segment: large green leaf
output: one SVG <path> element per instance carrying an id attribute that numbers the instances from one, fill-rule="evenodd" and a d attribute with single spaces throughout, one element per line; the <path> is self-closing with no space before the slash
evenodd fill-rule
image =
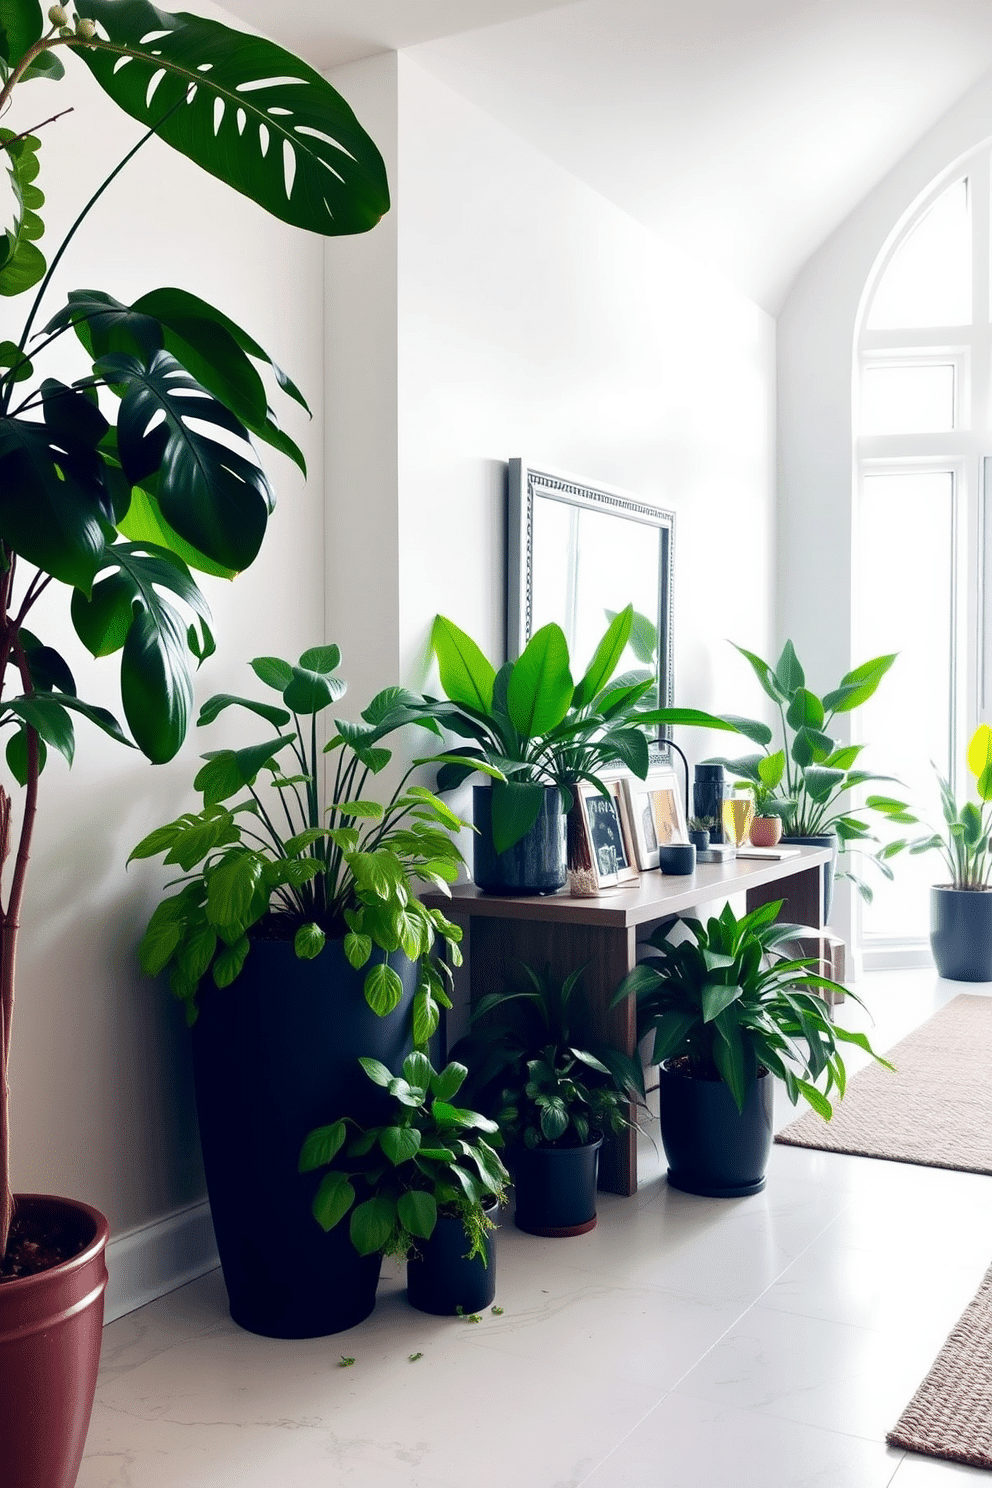
<path id="1" fill-rule="evenodd" d="M 771 699 L 777 703 L 785 701 L 788 695 L 779 684 L 774 672 L 768 663 L 763 660 L 754 653 L 737 644 L 732 642 L 736 650 L 747 659 L 755 673 L 762 688 Z"/>
<path id="2" fill-rule="evenodd" d="M 545 787 L 538 783 L 506 781 L 506 783 L 496 782 L 492 788 L 491 817 L 493 843 L 496 853 L 503 853 L 522 839 L 536 821 L 544 801 Z"/>
<path id="3" fill-rule="evenodd" d="M 23 56 L 43 35 L 44 23 L 41 7 L 37 0 L 0 0 L 0 59 L 9 64 L 16 64 Z"/>
<path id="4" fill-rule="evenodd" d="M 879 684 L 896 659 L 896 652 L 874 658 L 847 673 L 842 679 L 840 688 L 824 697 L 824 705 L 836 712 L 848 712 L 861 705 L 873 696 Z"/>
<path id="5" fill-rule="evenodd" d="M 0 132 L 0 145 L 16 208 L 13 222 L 0 237 L 0 295 L 13 296 L 30 288 L 42 278 L 46 269 L 45 257 L 35 245 L 35 240 L 43 235 L 45 229 L 37 210 L 45 203 L 43 193 L 34 183 L 39 171 L 37 154 L 41 142 L 33 135 L 17 135 L 4 127 Z"/>
<path id="6" fill-rule="evenodd" d="M 786 722 L 794 731 L 805 727 L 819 731 L 824 722 L 824 707 L 818 696 L 801 686 L 796 688 L 786 714 Z"/>
<path id="7" fill-rule="evenodd" d="M 437 659 L 442 686 L 446 695 L 452 702 L 465 705 L 487 715 L 492 707 L 495 669 L 472 639 L 444 616 L 438 615 L 434 621 L 431 634 L 431 645 Z"/>
<path id="8" fill-rule="evenodd" d="M 204 794 L 204 805 L 213 805 L 227 799 L 255 781 L 260 770 L 269 765 L 278 751 L 292 743 L 292 736 L 286 736 L 237 750 L 229 749 L 214 751 L 203 757 L 208 761 L 198 772 L 194 780 L 194 788 Z"/>
<path id="9" fill-rule="evenodd" d="M 568 647 L 563 631 L 553 622 L 540 628 L 531 638 L 521 655 L 514 663 L 507 685 L 507 707 L 514 727 L 525 740 L 540 737 L 556 727 L 566 715 L 573 695 L 574 686 L 569 667 Z"/>
<path id="10" fill-rule="evenodd" d="M 614 616 L 603 637 L 585 674 L 575 688 L 572 706 L 578 709 L 584 708 L 608 683 L 612 677 L 627 645 L 633 622 L 633 605 L 628 605 L 626 609 Z"/>
<path id="11" fill-rule="evenodd" d="M 786 696 L 791 698 L 796 690 L 805 687 L 805 676 L 791 640 L 787 640 L 775 668 L 775 681 L 777 685 Z"/>
<path id="12" fill-rule="evenodd" d="M 199 165 L 286 222 L 326 236 L 354 233 L 372 228 L 390 206 L 385 171 L 380 154 L 340 95 L 316 70 L 272 42 L 187 13 L 169 14 L 141 0 L 79 0 L 78 13 L 98 22 L 97 40 L 80 48 L 79 55 L 104 90 L 124 110 Z"/>

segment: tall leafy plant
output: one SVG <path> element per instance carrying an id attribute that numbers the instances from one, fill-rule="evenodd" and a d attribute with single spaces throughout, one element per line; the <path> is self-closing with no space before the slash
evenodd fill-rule
<path id="1" fill-rule="evenodd" d="M 974 733 L 968 747 L 966 759 L 980 805 L 968 799 L 959 805 L 949 778 L 938 776 L 945 827 L 943 833 L 934 831 L 907 844 L 912 855 L 939 850 L 951 874 L 950 888 L 983 891 L 989 888 L 992 877 L 992 741 L 992 729 L 983 723 Z"/>
<path id="2" fill-rule="evenodd" d="M 62 79 L 68 53 L 145 133 L 89 200 L 48 264 L 38 244 L 44 232 L 39 135 L 0 127 L 0 158 L 12 188 L 14 214 L 0 235 L 0 296 L 36 291 L 20 330 L 0 340 L 0 680 L 12 683 L 0 700 L 0 726 L 7 728 L 6 765 L 24 794 L 18 803 L 0 786 L 0 864 L 9 862 L 9 878 L 0 915 L 0 1257 L 6 1248 L 12 1210 L 6 1089 L 13 1013 L 17 935 L 42 771 L 52 748 L 72 763 L 75 717 L 84 717 L 120 743 L 132 743 L 111 712 L 83 701 L 64 657 L 29 627 L 35 604 L 53 585 L 63 585 L 76 634 L 95 657 L 119 653 L 122 709 L 134 743 L 154 763 L 171 759 L 184 739 L 192 705 L 192 671 L 214 648 L 209 608 L 190 570 L 230 577 L 254 561 L 275 497 L 250 443 L 252 436 L 285 454 L 306 472 L 302 452 L 276 421 L 263 376 L 305 409 L 303 395 L 248 332 L 196 295 L 174 287 L 152 290 L 128 306 L 101 289 L 76 289 L 62 308 L 42 310 L 53 273 L 93 205 L 152 134 L 286 222 L 325 235 L 369 230 L 389 206 L 382 158 L 346 103 L 319 74 L 281 47 L 201 17 L 163 12 L 142 0 L 81 0 L 73 14 L 56 4 L 44 18 L 38 0 L 0 0 L 0 116 L 22 83 Z M 72 330 L 86 354 L 81 376 L 69 384 L 45 374 L 45 356 Z M 136 223 L 132 251 L 141 255 L 143 232 Z"/>

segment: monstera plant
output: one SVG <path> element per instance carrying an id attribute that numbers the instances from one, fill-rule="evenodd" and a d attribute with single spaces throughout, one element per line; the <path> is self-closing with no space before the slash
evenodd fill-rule
<path id="1" fill-rule="evenodd" d="M 127 305 L 102 288 L 79 288 L 60 306 L 47 301 L 51 278 L 81 223 L 116 176 L 153 134 L 286 223 L 326 236 L 372 229 L 390 203 L 381 155 L 340 95 L 313 69 L 275 44 L 198 16 L 161 12 L 143 0 L 80 0 L 73 14 L 55 4 L 44 17 L 37 0 L 0 0 L 0 116 L 23 83 L 47 79 L 36 117 L 51 115 L 51 85 L 64 77 L 64 63 L 88 70 L 97 86 L 146 130 L 93 195 L 48 264 L 42 252 L 41 134 L 0 127 L 0 157 L 12 187 L 12 218 L 0 233 L 0 296 L 35 291 L 19 330 L 0 335 L 0 677 L 11 684 L 0 704 L 0 725 L 7 727 L 6 766 L 21 792 L 0 788 L 0 860 L 10 859 L 6 899 L 0 906 L 0 1089 L 6 1090 L 17 932 L 42 769 L 52 748 L 72 760 L 77 715 L 158 763 L 172 758 L 185 736 L 193 699 L 191 672 L 214 648 L 209 609 L 190 569 L 230 578 L 255 560 L 273 504 L 273 490 L 251 446 L 252 436 L 285 454 L 306 473 L 302 452 L 275 419 L 264 377 L 306 409 L 302 395 L 257 342 L 225 313 L 180 287 L 154 289 Z M 31 628 L 36 601 L 55 585 L 63 586 L 74 631 L 95 658 L 119 652 L 124 729 L 108 711 L 83 701 L 64 657 Z M 6 1248 L 12 1212 L 6 1105 L 0 1106 L 0 1259 Z M 78 378 L 68 384 L 46 374 L 46 354 L 72 333 L 84 352 Z M 141 255 L 143 228 L 136 222 L 132 252 Z"/>

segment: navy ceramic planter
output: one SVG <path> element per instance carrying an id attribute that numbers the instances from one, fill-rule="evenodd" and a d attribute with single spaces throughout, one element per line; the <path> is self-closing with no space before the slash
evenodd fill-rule
<path id="1" fill-rule="evenodd" d="M 791 845 L 806 845 L 832 849 L 832 858 L 823 867 L 823 925 L 828 926 L 832 909 L 833 894 L 838 845 L 836 834 L 829 833 L 811 836 L 782 835 L 780 842 L 782 846 Z"/>
<path id="2" fill-rule="evenodd" d="M 668 1165 L 668 1184 L 679 1190 L 708 1197 L 741 1197 L 760 1192 L 765 1186 L 765 1175 L 772 1142 L 774 1081 L 768 1074 L 758 1077 L 740 1113 L 728 1086 L 721 1080 L 694 1079 L 663 1064 L 659 1067 L 659 1105 L 661 1132 Z"/>
<path id="3" fill-rule="evenodd" d="M 931 890 L 931 946 L 939 974 L 943 979 L 974 982 L 992 981 L 992 890 L 974 890 L 958 889 L 947 886 L 933 886 Z"/>
<path id="4" fill-rule="evenodd" d="M 516 1203 L 514 1223 L 527 1233 L 556 1238 L 563 1238 L 585 1233 L 595 1227 L 597 1221 L 596 1202 L 599 1152 L 604 1138 L 598 1133 L 594 1140 L 583 1146 L 520 1148 L 513 1153 L 512 1166 Z"/>
<path id="5" fill-rule="evenodd" d="M 497 853 L 493 844 L 491 815 L 492 787 L 476 785 L 473 789 L 473 820 L 476 831 L 474 842 L 474 882 L 484 893 L 509 895 L 540 895 L 554 893 L 564 888 L 567 875 L 566 839 L 566 819 L 559 790 L 554 786 L 545 787 L 543 806 L 534 825 L 519 842 L 505 852 Z"/>
<path id="6" fill-rule="evenodd" d="M 458 1216 L 439 1215 L 434 1232 L 428 1240 L 418 1242 L 418 1254 L 407 1262 L 408 1301 L 418 1310 L 435 1315 L 454 1316 L 460 1311 L 465 1314 L 478 1313 L 493 1303 L 496 1291 L 495 1233 L 489 1231 L 485 1245 L 485 1260 L 481 1257 L 467 1258 L 470 1242 Z"/>
<path id="7" fill-rule="evenodd" d="M 209 1200 L 233 1320 L 251 1332 L 282 1338 L 316 1337 L 350 1328 L 373 1310 L 381 1257 L 360 1257 L 351 1244 L 346 1222 L 325 1233 L 310 1209 L 320 1175 L 296 1171 L 301 1146 L 310 1129 L 348 1114 L 365 1124 L 377 1120 L 383 1093 L 368 1080 L 357 1061 L 369 1055 L 396 1069 L 410 1049 L 410 1009 L 417 968 L 400 954 L 389 958 L 405 984 L 405 999 L 393 1013 L 381 1019 L 368 1007 L 363 994 L 364 971 L 356 972 L 346 961 L 340 942 L 329 942 L 314 961 L 297 960 L 291 942 L 263 941 L 254 945 L 238 978 L 227 989 L 204 983 L 200 1014 L 191 1031 L 197 1108 Z"/>

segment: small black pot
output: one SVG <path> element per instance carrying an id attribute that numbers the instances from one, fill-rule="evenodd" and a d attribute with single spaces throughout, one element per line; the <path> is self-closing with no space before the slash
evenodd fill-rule
<path id="1" fill-rule="evenodd" d="M 473 820 L 475 828 L 473 877 L 478 888 L 486 893 L 509 895 L 541 895 L 555 893 L 564 887 L 567 875 L 566 836 L 566 820 L 560 793 L 556 786 L 545 787 L 543 805 L 535 823 L 520 841 L 502 854 L 495 851 L 492 834 L 492 787 L 476 785 L 473 789 Z"/>
<path id="2" fill-rule="evenodd" d="M 556 1238 L 569 1237 L 589 1232 L 597 1223 L 596 1202 L 599 1152 L 603 1141 L 602 1134 L 597 1135 L 585 1146 L 520 1148 L 514 1153 L 512 1165 L 516 1198 L 515 1225 L 527 1233 Z"/>
<path id="3" fill-rule="evenodd" d="M 710 845 L 710 834 L 709 830 L 690 830 L 688 833 L 690 843 L 695 846 L 698 852 L 707 850 Z"/>
<path id="4" fill-rule="evenodd" d="M 682 1191 L 708 1197 L 740 1197 L 760 1192 L 765 1187 L 765 1175 L 772 1142 L 774 1081 L 767 1073 L 760 1074 L 746 1099 L 743 1112 L 739 1112 L 729 1087 L 721 1080 L 696 1079 L 670 1068 L 667 1062 L 659 1067 L 659 1104 L 662 1139 L 668 1163 L 668 1184 Z"/>
<path id="5" fill-rule="evenodd" d="M 972 982 L 992 982 L 992 889 L 960 889 L 949 886 L 932 886 L 931 891 L 931 946 L 939 974 L 942 979 Z"/>
<path id="6" fill-rule="evenodd" d="M 838 847 L 837 837 L 835 832 L 811 836 L 783 835 L 780 839 L 781 845 L 807 845 L 832 849 L 832 858 L 823 866 L 823 926 L 828 925 L 832 908 L 833 893 Z"/>
<path id="7" fill-rule="evenodd" d="M 466 1254 L 471 1245 L 459 1216 L 439 1215 L 431 1238 L 417 1242 L 419 1254 L 407 1261 L 408 1300 L 414 1308 L 433 1315 L 454 1316 L 461 1309 L 464 1314 L 476 1313 L 493 1303 L 496 1290 L 495 1265 L 495 1233 L 489 1231 L 485 1243 L 485 1259 L 478 1256 L 469 1259 Z M 495 1203 L 488 1212 L 494 1218 Z"/>

